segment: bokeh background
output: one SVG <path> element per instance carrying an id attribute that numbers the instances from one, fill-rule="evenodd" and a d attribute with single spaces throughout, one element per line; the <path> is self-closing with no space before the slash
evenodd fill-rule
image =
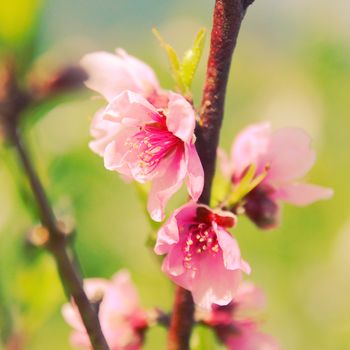
<path id="1" fill-rule="evenodd" d="M 250 278 L 265 290 L 268 300 L 264 329 L 280 340 L 286 350 L 350 350 L 350 215 L 349 211 L 350 135 L 350 2 L 346 0 L 332 2 L 320 0 L 258 0 L 249 10 L 239 38 L 229 82 L 221 145 L 228 150 L 233 138 L 241 128 L 252 122 L 270 120 L 274 127 L 297 126 L 306 129 L 312 136 L 318 159 L 308 178 L 313 182 L 335 188 L 334 199 L 304 208 L 285 206 L 281 227 L 271 232 L 260 232 L 248 220 L 242 219 L 235 232 L 244 256 L 254 269 Z M 85 91 L 29 113 L 26 134 L 39 172 L 59 215 L 75 222 L 77 229 L 76 246 L 86 276 L 108 277 L 121 268 L 128 268 L 139 289 L 143 306 L 150 307 L 156 305 L 168 310 L 171 306 L 173 287 L 160 271 L 159 263 L 145 243 L 151 230 L 134 186 L 124 184 L 116 173 L 109 172 L 103 168 L 102 160 L 88 149 L 90 120 L 102 100 L 91 99 L 91 92 Z M 36 73 L 44 75 L 65 64 L 77 62 L 84 53 L 121 47 L 153 65 L 164 88 L 173 88 L 166 57 L 151 33 L 151 27 L 156 26 L 162 34 L 180 53 L 190 46 L 197 30 L 204 25 L 210 30 L 213 1 L 107 0 L 100 1 L 88 0 L 14 0 L 0 3 L 0 53 L 4 56 L 11 48 L 23 68 L 31 64 Z M 22 338 L 22 350 L 69 350 L 69 328 L 63 321 L 60 309 L 65 300 L 51 257 L 28 246 L 24 237 L 36 221 L 35 207 L 27 195 L 28 188 L 10 150 L 1 145 L 0 180 L 0 331 L 3 339 L 11 332 Z M 148 333 L 146 349 L 163 349 L 166 337 L 165 330 L 157 326 Z M 195 102 L 200 101 L 209 38 L 193 87 Z M 217 349 L 210 334 L 204 332 L 201 342 L 194 340 L 194 349 Z M 186 196 L 183 192 L 172 201 L 171 208 L 180 205 Z"/>

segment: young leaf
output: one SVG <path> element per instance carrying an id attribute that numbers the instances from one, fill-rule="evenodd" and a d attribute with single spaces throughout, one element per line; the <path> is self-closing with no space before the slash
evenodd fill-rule
<path id="1" fill-rule="evenodd" d="M 182 93 L 187 92 L 184 90 L 186 90 L 182 80 L 181 73 L 181 65 L 178 57 L 176 52 L 173 47 L 164 40 L 157 29 L 153 27 L 152 31 L 160 43 L 160 44 L 165 50 L 167 54 L 169 61 L 172 75 L 177 85 L 177 86 Z"/>
<path id="2" fill-rule="evenodd" d="M 199 63 L 202 54 L 205 38 L 206 32 L 206 28 L 201 28 L 198 33 L 193 44 L 192 48 L 185 52 L 181 65 L 181 76 L 184 86 L 188 89 L 190 88 L 193 80 L 194 75 Z"/>
<path id="3" fill-rule="evenodd" d="M 237 203 L 257 186 L 261 183 L 266 176 L 267 174 L 267 169 L 265 169 L 262 173 L 255 177 L 256 171 L 256 165 L 252 164 L 248 169 L 246 173 L 235 188 L 234 189 L 228 200 L 229 204 L 233 205 Z"/>
<path id="4" fill-rule="evenodd" d="M 196 70 L 202 54 L 204 41 L 206 32 L 206 28 L 201 28 L 196 37 L 192 48 L 186 51 L 183 58 L 181 63 L 173 47 L 166 42 L 161 36 L 157 29 L 153 28 L 152 32 L 156 37 L 159 41 L 161 45 L 165 50 L 167 54 L 170 64 L 172 75 L 176 83 L 177 87 L 182 94 L 186 96 L 191 96 L 190 89 L 193 79 Z"/>

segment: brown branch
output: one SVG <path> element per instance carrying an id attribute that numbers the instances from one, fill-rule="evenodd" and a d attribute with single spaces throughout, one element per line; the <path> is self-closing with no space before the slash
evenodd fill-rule
<path id="1" fill-rule="evenodd" d="M 189 343 L 193 325 L 194 323 L 194 305 L 191 293 L 181 287 L 177 286 L 176 289 L 172 315 L 170 325 L 168 336 L 168 350 L 189 350 Z"/>
<path id="2" fill-rule="evenodd" d="M 247 8 L 254 0 L 216 0 L 213 18 L 213 26 L 211 36 L 210 50 L 207 67 L 207 71 L 201 107 L 200 119 L 196 129 L 196 137 L 197 135 L 196 147 L 204 170 L 205 180 L 203 192 L 199 200 L 200 203 L 209 204 L 210 200 L 212 181 L 215 173 L 216 155 L 223 115 L 226 89 L 232 57 L 243 17 Z M 168 347 L 169 350 L 188 350 L 193 323 L 194 307 L 192 297 L 190 292 L 180 287 L 177 287 L 174 305 L 173 314 L 170 325 Z"/>
<path id="3" fill-rule="evenodd" d="M 108 346 L 101 329 L 97 315 L 89 301 L 83 289 L 82 280 L 77 271 L 68 250 L 67 239 L 66 234 L 58 228 L 57 222 L 42 185 L 33 167 L 18 130 L 14 129 L 11 135 L 11 141 L 17 152 L 21 164 L 30 183 L 30 186 L 38 206 L 42 223 L 47 229 L 49 233 L 49 238 L 46 247 L 51 252 L 55 259 L 60 277 L 66 294 L 68 298 L 72 297 L 78 308 L 81 317 L 92 345 L 95 350 L 107 350 Z"/>
<path id="4" fill-rule="evenodd" d="M 72 298 L 76 304 L 94 350 L 108 350 L 109 348 L 103 335 L 96 311 L 94 309 L 83 289 L 82 279 L 75 267 L 73 260 L 73 255 L 69 248 L 66 233 L 60 229 L 44 189 L 37 175 L 26 148 L 23 141 L 20 131 L 18 129 L 18 123 L 20 114 L 30 103 L 27 99 L 24 104 L 21 102 L 26 94 L 19 90 L 15 83 L 14 72 L 11 72 L 12 77 L 8 76 L 7 86 L 3 86 L 4 95 L 0 99 L 0 118 L 8 141 L 12 144 L 16 151 L 20 163 L 28 179 L 34 197 L 37 204 L 41 221 L 49 233 L 48 240 L 45 247 L 51 252 L 56 262 L 58 270 L 65 292 L 69 300 Z"/>

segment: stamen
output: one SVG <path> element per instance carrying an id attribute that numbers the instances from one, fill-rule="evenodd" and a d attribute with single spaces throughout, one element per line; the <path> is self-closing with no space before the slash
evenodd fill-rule
<path id="1" fill-rule="evenodd" d="M 188 269 L 194 270 L 193 257 L 194 255 L 207 254 L 216 254 L 220 252 L 220 247 L 218 243 L 216 234 L 213 228 L 207 224 L 203 223 L 192 225 L 189 229 L 188 235 L 184 245 L 184 258 L 183 263 L 185 268 Z"/>
<path id="2" fill-rule="evenodd" d="M 166 118 L 162 111 L 152 116 L 154 121 L 141 127 L 137 133 L 130 137 L 125 142 L 125 146 L 132 150 L 137 151 L 138 162 L 137 163 L 143 175 L 148 175 L 156 168 L 160 161 L 172 153 L 177 146 L 181 141 L 175 135 L 168 131 L 166 124 Z"/>

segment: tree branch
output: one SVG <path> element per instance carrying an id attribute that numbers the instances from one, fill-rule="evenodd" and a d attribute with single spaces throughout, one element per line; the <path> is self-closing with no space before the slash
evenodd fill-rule
<path id="1" fill-rule="evenodd" d="M 26 97 L 24 102 L 25 93 L 17 88 L 14 72 L 9 70 L 9 74 L 7 78 L 6 86 L 2 86 L 2 95 L 0 99 L 0 118 L 8 141 L 12 144 L 16 151 L 20 163 L 28 179 L 31 189 L 39 210 L 40 220 L 49 233 L 48 240 L 45 246 L 52 254 L 56 262 L 59 274 L 66 294 L 68 299 L 72 297 L 77 306 L 82 320 L 94 350 L 108 350 L 109 348 L 103 335 L 96 311 L 90 303 L 83 289 L 82 279 L 75 267 L 73 260 L 73 255 L 69 248 L 67 240 L 67 235 L 60 229 L 44 189 L 37 175 L 26 148 L 23 141 L 21 134 L 18 128 L 18 123 L 20 114 L 30 103 Z"/>
<path id="2" fill-rule="evenodd" d="M 241 24 L 247 8 L 254 0 L 216 0 L 213 18 L 213 26 L 211 36 L 210 51 L 208 60 L 206 78 L 203 93 L 200 115 L 200 119 L 196 129 L 196 135 L 197 137 L 196 146 L 204 171 L 205 179 L 203 192 L 199 200 L 200 203 L 209 204 L 210 200 L 212 181 L 215 173 L 216 155 L 223 115 L 226 90 L 232 56 L 235 47 Z M 188 350 L 193 323 L 194 307 L 192 297 L 190 292 L 180 287 L 177 287 L 174 305 L 173 314 L 170 325 L 168 347 L 169 350 Z"/>

